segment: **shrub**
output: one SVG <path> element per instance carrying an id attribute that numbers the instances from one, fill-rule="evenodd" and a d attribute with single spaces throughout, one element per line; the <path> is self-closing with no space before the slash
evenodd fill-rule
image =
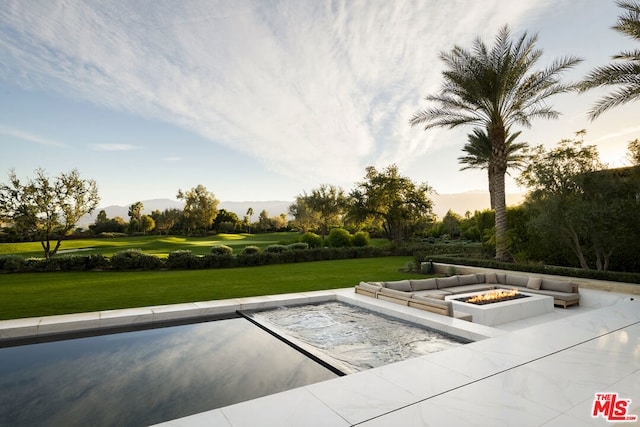
<path id="1" fill-rule="evenodd" d="M 352 239 L 350 234 L 347 230 L 340 228 L 333 228 L 330 232 L 327 238 L 328 245 L 331 247 L 349 247 L 352 243 Z"/>
<path id="2" fill-rule="evenodd" d="M 111 264 L 114 269 L 119 270 L 139 269 L 148 270 L 159 269 L 163 264 L 162 260 L 156 256 L 145 254 L 140 249 L 129 249 L 117 252 L 111 257 Z"/>
<path id="3" fill-rule="evenodd" d="M 293 243 L 289 245 L 288 246 L 289 249 L 293 251 L 298 250 L 307 250 L 309 249 L 309 245 L 308 243 L 298 242 L 297 243 Z"/>
<path id="4" fill-rule="evenodd" d="M 24 258 L 18 255 L 4 255 L 0 257 L 0 270 L 8 272 L 18 272 L 24 270 L 26 262 Z"/>
<path id="5" fill-rule="evenodd" d="M 361 231 L 357 232 L 353 235 L 352 240 L 353 246 L 360 247 L 364 247 L 369 245 L 370 241 L 370 237 L 368 232 L 364 231 Z"/>
<path id="6" fill-rule="evenodd" d="M 200 258 L 189 250 L 177 250 L 169 253 L 167 260 L 167 266 L 172 269 L 193 269 L 200 268 L 201 264 L 200 262 Z"/>
<path id="7" fill-rule="evenodd" d="M 322 246 L 322 240 L 319 235 L 316 234 L 311 232 L 306 232 L 299 238 L 299 242 L 308 244 L 309 249 L 310 248 L 318 248 Z"/>
<path id="8" fill-rule="evenodd" d="M 226 245 L 216 245 L 211 248 L 210 252 L 214 255 L 221 255 L 219 256 L 226 255 L 231 255 L 233 252 L 233 248 L 230 247 Z"/>
<path id="9" fill-rule="evenodd" d="M 281 253 L 287 251 L 289 248 L 287 246 L 279 244 L 275 244 L 267 247 L 265 250 L 268 253 Z"/>
<path id="10" fill-rule="evenodd" d="M 249 255 L 258 254 L 262 251 L 261 250 L 260 248 L 256 246 L 250 245 L 251 246 L 246 246 L 241 252 L 242 255 Z"/>

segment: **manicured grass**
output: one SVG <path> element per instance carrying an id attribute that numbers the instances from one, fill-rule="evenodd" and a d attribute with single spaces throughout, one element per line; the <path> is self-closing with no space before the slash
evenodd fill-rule
<path id="1" fill-rule="evenodd" d="M 340 260 L 241 268 L 180 271 L 116 272 L 25 273 L 0 275 L 0 320 L 125 308 L 233 298 L 339 288 L 355 286 L 360 280 L 373 281 L 396 280 L 406 278 L 408 274 L 398 271 L 413 259 L 409 257 L 373 258 Z"/>
<path id="2" fill-rule="evenodd" d="M 244 247 L 251 245 L 257 246 L 263 249 L 270 245 L 291 242 L 301 236 L 299 232 L 280 232 L 276 233 L 254 234 L 219 234 L 214 236 L 200 237 L 165 236 L 146 236 L 63 240 L 60 251 L 71 251 L 82 249 L 78 254 L 101 254 L 110 257 L 116 252 L 128 249 L 139 249 L 146 253 L 165 257 L 169 253 L 176 250 L 189 250 L 198 255 L 209 253 L 212 246 L 222 244 L 232 247 L 235 253 L 239 253 Z M 26 257 L 43 257 L 43 250 L 39 242 L 26 242 L 24 243 L 0 243 L 0 255 L 11 254 L 16 254 Z M 388 243 L 387 239 L 371 239 L 371 245 L 378 246 Z"/>

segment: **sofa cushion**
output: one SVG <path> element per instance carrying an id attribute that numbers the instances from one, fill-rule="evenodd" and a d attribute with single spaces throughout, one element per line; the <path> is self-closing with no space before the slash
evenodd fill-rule
<path id="1" fill-rule="evenodd" d="M 506 274 L 504 273 L 495 273 L 496 275 L 497 280 L 496 283 L 503 284 L 507 284 L 506 279 Z"/>
<path id="2" fill-rule="evenodd" d="M 436 278 L 437 285 L 438 289 L 448 288 L 449 287 L 458 286 L 459 284 L 459 280 L 458 276 L 454 276 L 443 278 Z"/>
<path id="3" fill-rule="evenodd" d="M 366 290 L 373 292 L 377 292 L 381 290 L 382 286 L 378 283 L 374 282 L 365 282 L 361 281 L 358 286 L 363 289 Z"/>
<path id="4" fill-rule="evenodd" d="M 431 279 L 426 279 L 410 280 L 410 284 L 412 289 L 412 291 L 417 291 L 430 290 L 437 289 L 436 279 L 434 278 L 429 278 Z"/>
<path id="5" fill-rule="evenodd" d="M 556 291 L 560 292 L 573 293 L 573 284 L 570 282 L 551 280 L 547 279 L 543 279 L 540 289 L 545 290 Z"/>
<path id="6" fill-rule="evenodd" d="M 483 273 L 477 273 L 475 274 L 477 278 L 477 283 L 485 283 L 485 274 Z"/>
<path id="7" fill-rule="evenodd" d="M 379 295 L 382 295 L 394 298 L 401 300 L 406 300 L 410 299 L 413 295 L 412 293 L 396 290 L 389 288 L 382 288 L 379 293 Z"/>
<path id="8" fill-rule="evenodd" d="M 485 291 L 489 290 L 492 286 L 491 285 L 482 283 L 482 284 L 467 285 L 463 285 L 454 287 L 447 288 L 447 290 L 454 294 L 458 294 L 476 292 Z"/>
<path id="9" fill-rule="evenodd" d="M 483 282 L 490 284 L 495 284 L 499 283 L 495 272 L 488 272 L 484 274 L 485 278 L 485 281 Z"/>
<path id="10" fill-rule="evenodd" d="M 530 289 L 538 290 L 541 289 L 542 280 L 543 279 L 539 278 L 530 277 L 527 284 L 527 288 Z"/>
<path id="11" fill-rule="evenodd" d="M 411 285 L 409 280 L 402 280 L 398 281 L 393 281 L 385 282 L 385 287 L 391 289 L 400 291 L 411 292 L 412 290 Z"/>
<path id="12" fill-rule="evenodd" d="M 506 274 L 506 284 L 512 286 L 526 287 L 528 283 L 529 277 L 527 276 L 523 276 Z"/>
<path id="13" fill-rule="evenodd" d="M 458 277 L 459 281 L 459 285 L 471 285 L 478 284 L 478 280 L 476 275 L 474 274 L 469 274 L 465 275 L 459 275 Z"/>
<path id="14" fill-rule="evenodd" d="M 440 290 L 436 289 L 434 290 L 429 290 L 417 291 L 412 295 L 417 296 L 421 296 L 444 300 L 446 296 L 452 295 L 452 292 L 450 292 L 446 290 Z"/>

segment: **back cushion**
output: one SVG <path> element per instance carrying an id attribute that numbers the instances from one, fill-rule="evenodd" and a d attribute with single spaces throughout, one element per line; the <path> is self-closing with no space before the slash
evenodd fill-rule
<path id="1" fill-rule="evenodd" d="M 535 290 L 540 290 L 541 286 L 542 280 L 543 279 L 539 278 L 530 277 L 527 284 L 527 288 Z"/>
<path id="2" fill-rule="evenodd" d="M 385 287 L 395 290 L 408 292 L 412 291 L 410 281 L 408 280 L 401 280 L 399 281 L 395 281 L 385 282 Z"/>
<path id="3" fill-rule="evenodd" d="M 437 285 L 438 289 L 441 289 L 449 287 L 457 286 L 459 285 L 459 281 L 458 276 L 450 276 L 452 277 L 442 278 L 436 278 Z"/>
<path id="4" fill-rule="evenodd" d="M 507 284 L 506 279 L 506 274 L 502 273 L 496 273 L 497 282 L 495 283 L 506 284 Z"/>
<path id="5" fill-rule="evenodd" d="M 542 290 L 546 290 L 562 292 L 571 293 L 573 292 L 573 287 L 571 282 L 557 281 L 553 280 L 543 279 L 541 287 Z"/>
<path id="6" fill-rule="evenodd" d="M 492 284 L 496 284 L 499 283 L 495 272 L 487 272 L 489 273 L 485 273 L 485 281 L 484 283 Z"/>
<path id="7" fill-rule="evenodd" d="M 506 284 L 509 285 L 515 286 L 526 287 L 529 279 L 528 276 L 520 276 L 507 274 L 506 277 Z"/>
<path id="8" fill-rule="evenodd" d="M 478 284 L 478 280 L 476 275 L 474 274 L 468 274 L 466 275 L 462 275 L 458 276 L 460 285 L 467 285 Z"/>
<path id="9" fill-rule="evenodd" d="M 476 273 L 477 281 L 477 283 L 485 283 L 485 274 L 483 273 Z"/>
<path id="10" fill-rule="evenodd" d="M 417 291 L 437 289 L 436 280 L 437 279 L 431 278 L 429 279 L 410 280 L 410 284 L 412 289 L 412 291 Z"/>

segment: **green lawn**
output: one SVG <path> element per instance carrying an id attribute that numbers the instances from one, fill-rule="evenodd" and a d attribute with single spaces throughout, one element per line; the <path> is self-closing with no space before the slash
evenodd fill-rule
<path id="1" fill-rule="evenodd" d="M 385 257 L 375 258 L 340 260 L 241 268 L 180 271 L 116 272 L 27 273 L 0 275 L 0 320 L 103 310 L 222 299 L 273 294 L 341 288 L 354 286 L 360 281 L 396 280 L 406 278 L 407 274 L 400 271 L 412 257 Z"/>
<path id="2" fill-rule="evenodd" d="M 139 249 L 146 253 L 162 256 L 166 256 L 170 252 L 177 250 L 189 250 L 198 255 L 209 253 L 212 246 L 222 244 L 232 247 L 235 253 L 239 253 L 245 246 L 254 245 L 263 249 L 270 245 L 291 242 L 301 235 L 297 232 L 280 232 L 276 233 L 254 234 L 219 234 L 214 236 L 200 237 L 165 236 L 148 236 L 63 240 L 60 251 L 71 251 L 83 249 L 79 254 L 99 254 L 110 256 L 119 251 L 129 249 Z M 0 255 L 11 254 L 17 254 L 26 257 L 43 257 L 43 250 L 39 242 L 26 242 L 24 243 L 0 243 Z M 385 239 L 371 239 L 371 245 L 382 245 L 389 242 Z"/>

